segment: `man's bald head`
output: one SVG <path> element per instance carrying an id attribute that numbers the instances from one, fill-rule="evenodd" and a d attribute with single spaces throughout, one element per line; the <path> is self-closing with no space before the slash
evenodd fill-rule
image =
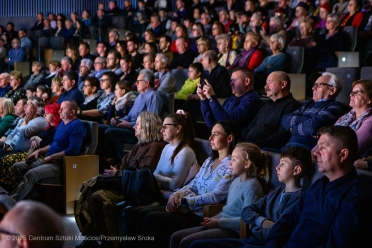
<path id="1" fill-rule="evenodd" d="M 28 243 L 28 247 L 48 248 L 51 247 L 58 248 L 63 247 L 63 241 L 56 240 L 56 236 L 63 236 L 63 228 L 61 219 L 55 212 L 46 205 L 34 201 L 26 200 L 18 203 L 6 214 L 0 224 L 0 228 L 12 233 L 17 234 L 26 238 L 19 239 L 16 241 L 1 239 L 0 243 L 0 247 L 16 247 L 15 243 L 22 244 Z"/>

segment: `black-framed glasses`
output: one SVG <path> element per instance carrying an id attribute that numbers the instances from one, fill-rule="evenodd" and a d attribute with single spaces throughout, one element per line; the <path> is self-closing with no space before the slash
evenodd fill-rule
<path id="1" fill-rule="evenodd" d="M 0 228 L 0 233 L 11 236 L 21 236 L 21 234 L 11 232 L 2 228 Z"/>
<path id="2" fill-rule="evenodd" d="M 318 82 L 320 83 L 315 83 L 314 82 L 313 87 L 320 88 L 323 86 L 331 87 L 335 87 L 334 86 L 330 84 L 324 83 Z"/>
<path id="3" fill-rule="evenodd" d="M 167 127 L 168 126 L 177 126 L 177 124 L 164 124 L 161 128 L 161 130 L 165 130 Z"/>
<path id="4" fill-rule="evenodd" d="M 146 80 L 136 80 L 136 83 L 138 83 L 142 81 L 146 82 Z"/>
<path id="5" fill-rule="evenodd" d="M 350 96 L 357 96 L 363 94 L 365 94 L 365 92 L 361 91 L 352 91 L 351 93 L 350 91 Z"/>

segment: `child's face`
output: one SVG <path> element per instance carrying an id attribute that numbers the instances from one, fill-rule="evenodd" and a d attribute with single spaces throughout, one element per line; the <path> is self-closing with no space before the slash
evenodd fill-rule
<path id="1" fill-rule="evenodd" d="M 200 72 L 198 72 L 193 68 L 189 67 L 188 73 L 188 77 L 192 80 L 194 80 L 200 77 Z"/>
<path id="2" fill-rule="evenodd" d="M 36 95 L 30 90 L 26 90 L 26 96 L 28 99 L 33 96 Z"/>
<path id="3" fill-rule="evenodd" d="M 238 147 L 233 150 L 231 159 L 230 164 L 230 165 L 232 168 L 232 174 L 235 176 L 239 176 L 245 173 L 246 170 L 251 166 L 249 162 L 244 160 L 243 155 L 243 149 L 240 147 Z"/>
<path id="4" fill-rule="evenodd" d="M 120 98 L 120 97 L 124 96 L 125 92 L 125 89 L 121 89 L 117 84 L 115 87 L 115 96 L 116 98 Z"/>
<path id="5" fill-rule="evenodd" d="M 40 98 L 42 98 L 43 92 L 39 89 L 37 89 L 36 92 L 36 96 Z"/>
<path id="6" fill-rule="evenodd" d="M 293 162 L 288 158 L 281 158 L 280 161 L 279 165 L 276 168 L 278 179 L 280 182 L 285 183 L 289 182 L 293 177 L 295 175 L 293 174 L 294 170 Z"/>

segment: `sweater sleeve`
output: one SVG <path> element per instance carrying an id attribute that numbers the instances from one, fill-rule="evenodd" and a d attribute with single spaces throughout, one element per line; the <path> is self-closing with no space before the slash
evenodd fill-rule
<path id="1" fill-rule="evenodd" d="M 164 147 L 164 143 L 162 142 L 155 142 L 155 140 L 148 150 L 144 155 L 140 163 L 139 167 L 141 167 L 148 166 L 151 170 L 153 172 L 155 171 L 157 164 L 158 160 L 159 161 L 161 153 Z"/>
<path id="2" fill-rule="evenodd" d="M 29 121 L 29 122 L 27 125 L 20 128 L 20 135 L 24 138 L 30 138 L 33 136 L 37 135 L 44 130 L 47 126 L 48 125 L 46 121 L 42 118 L 37 117 Z"/>
<path id="3" fill-rule="evenodd" d="M 249 206 L 254 203 L 258 200 L 263 196 L 263 193 L 261 185 L 257 182 L 256 184 L 254 183 L 249 186 L 246 190 L 242 192 L 241 198 L 243 202 L 242 206 L 244 207 L 242 208 Z M 241 215 L 233 217 L 225 218 L 220 218 L 219 220 L 219 224 L 221 228 L 223 228 L 235 230 L 239 231 L 240 229 L 240 221 Z"/>
<path id="4" fill-rule="evenodd" d="M 64 150 L 65 156 L 77 156 L 80 152 L 83 141 L 86 135 L 86 130 L 83 124 L 79 121 L 75 123 L 75 125 L 70 128 L 70 133 L 68 134 L 69 138 L 69 143 L 68 148 Z M 55 131 L 58 132 L 58 131 L 59 130 Z"/>
<path id="5" fill-rule="evenodd" d="M 302 115 L 304 110 L 307 105 L 305 104 L 300 108 L 292 113 L 285 115 L 282 120 L 282 126 L 283 126 L 285 130 L 289 131 L 291 127 L 292 128 L 295 125 L 296 121 L 297 118 Z"/>
<path id="6" fill-rule="evenodd" d="M 0 125 L 0 137 L 4 135 L 6 131 L 8 131 L 11 126 L 12 126 L 14 119 L 15 118 L 11 115 L 8 115 L 6 116 L 1 120 Z"/>
<path id="7" fill-rule="evenodd" d="M 264 58 L 264 56 L 262 52 L 258 50 L 256 51 L 255 51 L 250 60 L 247 67 L 251 70 L 254 71 L 262 62 Z"/>
<path id="8" fill-rule="evenodd" d="M 201 105 L 201 111 L 204 119 L 206 123 L 207 127 L 212 128 L 216 121 L 217 121 L 209 104 L 209 100 L 207 98 L 206 100 L 202 100 L 200 101 Z"/>
<path id="9" fill-rule="evenodd" d="M 194 151 L 189 147 L 184 147 L 177 155 L 174 160 L 174 169 L 173 169 L 171 177 L 161 176 L 155 169 L 154 175 L 160 185 L 161 188 L 166 189 L 174 190 L 183 186 L 186 177 L 188 173 L 190 168 L 196 161 L 196 157 Z"/>
<path id="10" fill-rule="evenodd" d="M 352 26 L 355 26 L 358 30 L 363 20 L 364 16 L 365 15 L 361 12 L 357 12 L 359 13 L 356 13 L 354 17 L 352 22 Z"/>
<path id="11" fill-rule="evenodd" d="M 370 135 L 372 132 L 372 115 L 369 116 L 369 117 L 364 120 L 362 124 L 356 132 L 358 140 L 358 156 L 362 155 L 363 153 L 371 147 L 372 147 L 372 138 Z"/>

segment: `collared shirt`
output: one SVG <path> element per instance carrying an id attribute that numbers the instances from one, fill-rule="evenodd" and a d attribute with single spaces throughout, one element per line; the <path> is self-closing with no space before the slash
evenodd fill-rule
<path id="1" fill-rule="evenodd" d="M 163 106 L 163 101 L 159 93 L 155 91 L 151 88 L 144 93 L 139 95 L 136 99 L 132 108 L 128 114 L 120 120 L 124 120 L 130 123 L 130 126 L 132 129 L 139 115 L 142 111 L 147 111 L 152 112 L 158 115 L 161 113 Z"/>

